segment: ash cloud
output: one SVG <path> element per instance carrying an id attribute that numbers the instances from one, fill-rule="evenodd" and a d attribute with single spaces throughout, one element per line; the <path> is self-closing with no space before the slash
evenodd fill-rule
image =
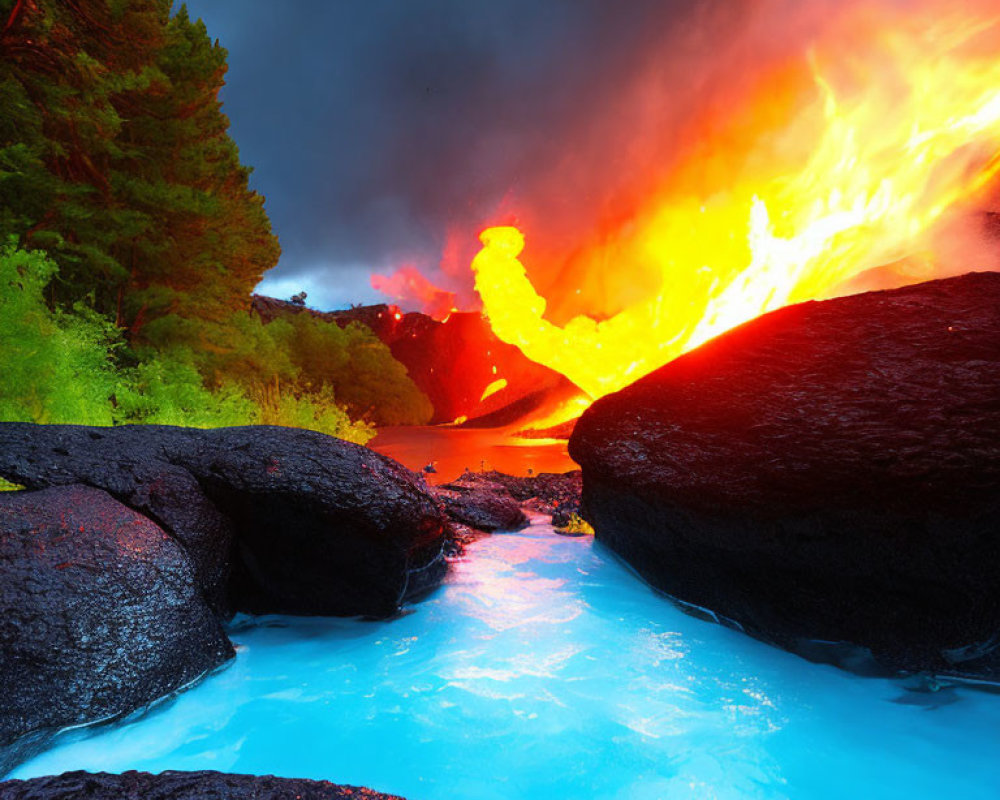
<path id="1" fill-rule="evenodd" d="M 261 288 L 301 286 L 309 290 L 311 303 L 328 306 L 378 299 L 368 275 L 412 264 L 447 284 L 437 268 L 452 232 L 451 252 L 466 271 L 479 229 L 553 163 L 592 156 L 573 142 L 580 119 L 608 113 L 609 102 L 642 64 L 660 33 L 691 12 L 692 2 L 644 0 L 615 4 L 594 0 L 507 0 L 436 0 L 348 3 L 307 0 L 275 3 L 271 0 L 189 0 L 188 9 L 229 52 L 229 74 L 222 98 L 244 161 L 255 168 L 252 185 L 267 197 L 267 208 L 284 249 L 281 261 Z M 450 283 L 465 304 L 475 301 L 465 276 Z M 568 193 L 594 193 L 594 186 L 574 186 Z M 557 206 L 575 199 L 568 195 L 550 198 Z"/>
<path id="2" fill-rule="evenodd" d="M 338 2 L 323 0 L 189 0 L 188 8 L 231 53 L 223 102 L 245 162 L 255 167 L 252 185 L 267 197 L 267 208 L 283 248 L 282 260 L 260 287 L 279 295 L 306 288 L 311 305 L 327 308 L 385 299 L 371 287 L 371 275 L 416 269 L 467 309 L 477 305 L 468 264 L 478 248 L 477 233 L 488 224 L 518 223 L 549 267 L 532 276 L 542 295 L 556 283 L 578 280 L 571 255 L 593 231 L 630 218 L 636 202 L 684 152 L 684 126 L 691 117 L 725 116 L 737 98 L 766 81 L 767 69 L 802 51 L 846 7 L 903 13 L 911 6 L 945 5 L 943 0 L 630 0 L 621 4 L 598 0 L 449 0 Z M 609 316 L 633 277 L 617 275 L 611 267 L 605 276 Z M 554 307 L 555 317 L 575 311 Z"/>

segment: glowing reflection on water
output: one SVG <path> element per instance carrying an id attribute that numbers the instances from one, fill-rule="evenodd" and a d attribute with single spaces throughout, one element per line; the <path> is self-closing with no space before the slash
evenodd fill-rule
<path id="1" fill-rule="evenodd" d="M 437 471 L 427 475 L 430 482 L 439 483 L 454 480 L 466 469 L 484 471 L 495 469 L 508 474 L 523 476 L 533 472 L 564 472 L 577 469 L 578 465 L 569 458 L 566 440 L 550 439 L 523 439 L 510 437 L 507 432 L 497 429 L 469 429 L 441 426 L 417 427 L 384 427 L 369 444 L 371 448 L 398 461 L 413 470 L 419 470 L 433 462 Z"/>

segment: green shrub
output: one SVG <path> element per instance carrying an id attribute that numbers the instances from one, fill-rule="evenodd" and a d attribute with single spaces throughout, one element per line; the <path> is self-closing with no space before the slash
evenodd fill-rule
<path id="1" fill-rule="evenodd" d="M 71 312 L 51 311 L 43 300 L 43 291 L 57 268 L 43 253 L 20 250 L 11 242 L 0 248 L 0 364 L 4 365 L 0 385 L 0 420 L 108 425 L 112 423 L 111 399 L 117 381 L 110 355 L 120 340 L 119 332 L 102 317 L 78 305 Z"/>
<path id="2" fill-rule="evenodd" d="M 148 347 L 133 355 L 137 363 L 126 368 L 116 364 L 115 355 L 123 349 L 121 332 L 106 319 L 77 303 L 72 312 L 48 309 L 42 293 L 57 268 L 41 251 L 27 252 L 10 243 L 0 249 L 0 361 L 5 367 L 0 385 L 0 421 L 104 425 L 119 424 L 164 424 L 204 428 L 256 424 L 272 424 L 312 429 L 364 445 L 375 433 L 371 423 L 352 421 L 346 410 L 336 403 L 332 386 L 323 383 L 318 390 L 303 389 L 292 382 L 280 390 L 279 367 L 284 375 L 296 374 L 277 343 L 258 325 L 244 325 L 254 336 L 246 347 L 257 341 L 257 354 L 274 353 L 273 379 L 263 384 L 258 377 L 265 365 L 234 378 L 221 373 L 214 387 L 207 385 L 196 365 L 194 350 L 178 346 L 160 353 Z"/>
<path id="3" fill-rule="evenodd" d="M 336 403 L 331 387 L 325 387 L 321 391 L 314 393 L 304 393 L 298 396 L 288 393 L 281 395 L 275 405 L 263 407 L 260 420 L 263 424 L 270 424 L 301 428 L 323 432 L 359 444 L 366 444 L 375 434 L 374 425 L 361 421 L 352 421 L 345 410 Z"/>

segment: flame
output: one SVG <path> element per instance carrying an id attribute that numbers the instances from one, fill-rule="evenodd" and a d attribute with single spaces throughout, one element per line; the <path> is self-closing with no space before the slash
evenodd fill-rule
<path id="1" fill-rule="evenodd" d="M 560 291 L 581 293 L 580 307 L 592 309 L 560 325 L 546 318 L 547 300 L 537 292 L 520 258 L 526 239 L 516 227 L 492 227 L 481 233 L 482 248 L 472 263 L 476 287 L 495 333 L 531 358 L 562 373 L 593 398 L 615 391 L 724 331 L 782 305 L 828 296 L 863 271 L 893 262 L 925 265 L 922 274 L 903 275 L 901 282 L 926 277 L 926 262 L 934 263 L 933 232 L 951 211 L 975 199 L 1000 171 L 1000 59 L 996 54 L 999 18 L 968 19 L 939 7 L 935 17 L 861 15 L 800 57 L 773 69 L 741 106 L 721 121 L 717 111 L 692 122 L 684 155 L 631 215 L 596 233 L 572 258 L 598 272 L 611 269 L 632 278 L 641 295 L 610 316 L 599 314 L 605 300 L 589 286 L 561 286 Z"/>
<path id="2" fill-rule="evenodd" d="M 544 430 L 557 427 L 565 423 L 576 419 L 591 405 L 591 399 L 581 394 L 576 394 L 570 398 L 558 403 L 553 407 L 546 410 L 542 416 L 525 421 L 522 426 L 525 431 Z"/>
<path id="3" fill-rule="evenodd" d="M 507 380 L 504 378 L 500 378 L 490 383 L 484 390 L 479 401 L 482 402 L 484 401 L 489 397 L 498 392 L 506 388 L 508 384 Z M 494 367 L 494 375 L 496 373 Z"/>

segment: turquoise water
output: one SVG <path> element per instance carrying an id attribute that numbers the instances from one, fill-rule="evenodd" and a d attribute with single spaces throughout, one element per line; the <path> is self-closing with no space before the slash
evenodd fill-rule
<path id="1" fill-rule="evenodd" d="M 318 778 L 365 785 L 416 800 L 502 799 L 819 798 L 991 798 L 1000 797 L 1000 696 L 967 688 L 919 694 L 888 680 L 860 678 L 783 653 L 723 627 L 688 616 L 648 588 L 590 538 L 562 538 L 538 520 L 522 533 L 495 535 L 473 544 L 440 590 L 400 618 L 389 622 L 271 617 L 233 627 L 239 651 L 235 664 L 137 721 L 108 728 L 48 751 L 18 769 L 12 777 L 27 777 L 69 770 L 204 769 Z"/>

